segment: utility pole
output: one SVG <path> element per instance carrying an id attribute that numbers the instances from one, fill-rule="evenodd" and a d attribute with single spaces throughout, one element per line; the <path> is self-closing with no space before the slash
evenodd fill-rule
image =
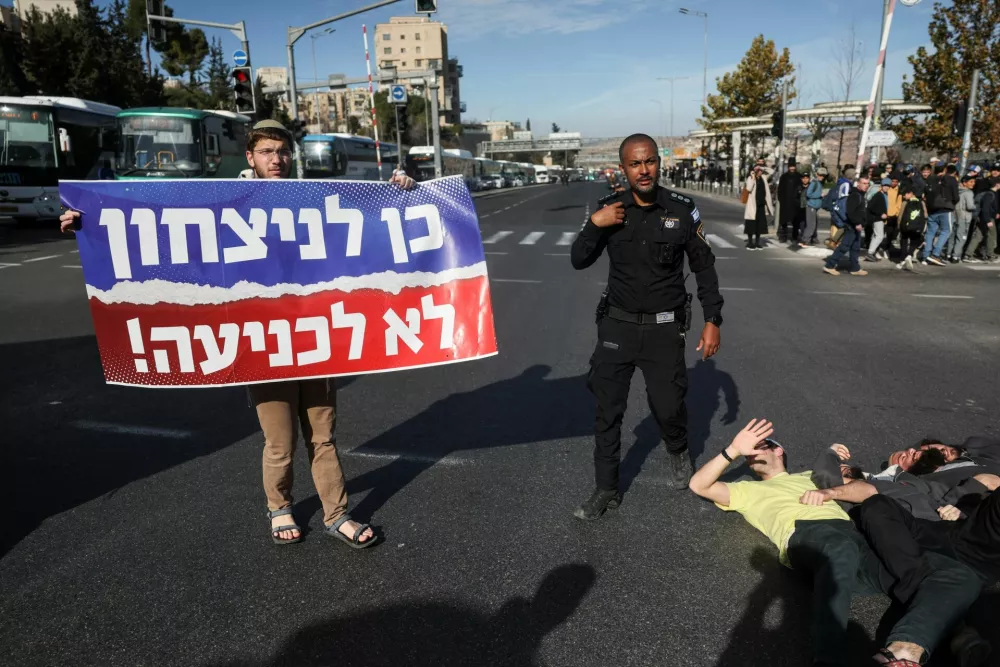
<path id="1" fill-rule="evenodd" d="M 776 147 L 776 165 L 775 174 L 777 178 L 775 180 L 775 193 L 777 190 L 777 185 L 784 170 L 783 160 L 784 154 L 783 147 L 786 129 L 787 119 L 786 115 L 787 107 L 787 96 L 788 82 L 786 78 L 782 83 L 781 106 L 781 122 L 780 135 Z M 776 228 L 778 228 L 778 221 L 780 221 L 781 209 L 781 203 L 780 199 L 776 194 L 775 199 L 775 214 Z"/>
<path id="2" fill-rule="evenodd" d="M 873 113 L 873 126 L 875 130 L 880 129 L 881 123 L 881 111 L 885 74 L 885 66 L 883 61 L 882 67 L 878 71 L 878 85 L 874 102 Z M 889 14 L 891 0 L 883 0 L 883 12 L 881 34 L 885 32 L 885 27 Z M 879 147 L 873 146 L 871 150 L 870 161 L 873 164 L 878 162 L 879 152 Z M 858 169 L 860 173 L 861 165 L 858 165 Z"/>
<path id="3" fill-rule="evenodd" d="M 295 71 L 294 45 L 307 31 L 388 5 L 394 4 L 401 0 L 381 0 L 381 1 L 300 27 L 288 27 L 287 32 L 288 86 L 289 100 L 291 107 L 293 121 L 299 121 L 296 78 Z M 298 178 L 303 178 L 303 165 L 300 145 L 295 141 L 294 152 Z"/>
<path id="4" fill-rule="evenodd" d="M 701 11 L 696 11 L 685 8 L 680 8 L 679 12 L 685 15 L 692 15 L 704 18 L 704 54 L 703 77 L 703 89 L 702 104 L 707 107 L 707 81 L 708 59 L 708 13 Z"/>
<path id="5" fill-rule="evenodd" d="M 319 33 L 309 35 L 312 42 L 312 52 L 314 75 L 314 82 L 318 82 L 316 58 L 316 40 L 322 37 L 333 33 L 336 29 L 329 28 Z M 314 101 L 316 124 L 320 126 L 318 97 L 318 93 L 314 93 Z M 320 127 L 318 131 L 323 130 Z"/>
<path id="6" fill-rule="evenodd" d="M 670 82 L 670 137 L 674 137 L 674 87 L 673 85 L 675 81 L 688 79 L 690 77 L 658 77 L 657 80 L 666 81 Z"/>
<path id="7" fill-rule="evenodd" d="M 428 88 L 431 99 L 431 114 L 434 154 L 434 158 L 435 178 L 441 178 L 443 174 L 440 132 L 438 93 L 439 87 L 436 72 L 429 82 Z"/>
<path id="8" fill-rule="evenodd" d="M 980 69 L 975 69 L 973 72 L 964 131 L 962 147 L 962 154 L 959 171 L 960 176 L 965 174 L 968 163 L 968 157 L 970 149 L 972 128 L 974 120 L 978 84 L 980 73 Z"/>

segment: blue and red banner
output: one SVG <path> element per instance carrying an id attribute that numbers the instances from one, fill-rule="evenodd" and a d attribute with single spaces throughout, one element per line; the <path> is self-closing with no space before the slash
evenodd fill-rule
<path id="1" fill-rule="evenodd" d="M 107 383 L 156 387 L 215 386 L 398 370 L 492 356 L 497 352 L 485 258 L 474 205 L 461 176 L 425 182 L 408 192 L 387 183 L 277 180 L 65 181 L 59 184 L 63 205 L 82 212 L 78 248 Z"/>

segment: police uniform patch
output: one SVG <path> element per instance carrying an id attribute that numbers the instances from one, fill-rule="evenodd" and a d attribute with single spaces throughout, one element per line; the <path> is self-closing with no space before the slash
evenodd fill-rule
<path id="1" fill-rule="evenodd" d="M 711 247 L 710 243 L 708 242 L 704 232 L 704 223 L 700 223 L 697 228 L 696 232 L 698 236 L 707 246 Z"/>
<path id="2" fill-rule="evenodd" d="M 676 227 L 680 224 L 680 219 L 678 218 L 663 217 L 662 219 L 663 227 L 666 229 L 672 229 Z"/>
<path id="3" fill-rule="evenodd" d="M 696 207 L 692 210 L 692 217 L 695 223 L 700 221 L 700 213 Z"/>

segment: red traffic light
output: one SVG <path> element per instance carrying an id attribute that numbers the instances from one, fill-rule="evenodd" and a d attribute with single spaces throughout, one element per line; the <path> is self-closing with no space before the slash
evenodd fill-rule
<path id="1" fill-rule="evenodd" d="M 235 81 L 239 83 L 248 83 L 250 79 L 249 73 L 244 69 L 233 69 L 232 76 Z"/>

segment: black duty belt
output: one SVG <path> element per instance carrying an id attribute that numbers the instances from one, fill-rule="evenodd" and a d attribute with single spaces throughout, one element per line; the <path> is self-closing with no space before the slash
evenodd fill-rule
<path id="1" fill-rule="evenodd" d="M 613 319 L 634 324 L 662 324 L 678 322 L 682 322 L 683 318 L 678 312 L 672 311 L 668 311 L 657 313 L 632 313 L 613 306 L 608 306 L 607 316 Z"/>

